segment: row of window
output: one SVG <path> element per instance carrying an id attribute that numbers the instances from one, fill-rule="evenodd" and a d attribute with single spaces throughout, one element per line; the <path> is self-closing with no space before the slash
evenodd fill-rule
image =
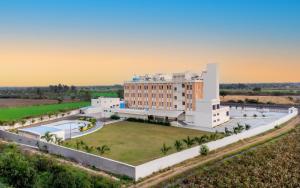
<path id="1" fill-rule="evenodd" d="M 170 102 L 152 102 L 151 105 L 154 106 L 159 105 L 157 106 L 162 106 L 162 108 L 165 104 L 167 107 L 171 107 L 172 105 L 172 103 Z M 149 104 L 149 102 L 147 101 L 141 102 L 143 101 L 137 101 L 137 104 L 135 100 L 134 102 L 133 100 L 132 105 L 137 105 L 135 104 L 140 105 L 144 105 L 148 106 Z M 128 104 L 128 101 L 127 102 Z"/>
<path id="2" fill-rule="evenodd" d="M 142 96 L 147 98 L 148 97 L 148 93 L 140 94 L 142 93 L 136 93 L 138 94 L 133 93 L 129 94 L 130 93 L 125 93 L 124 96 L 127 97 L 133 97 L 137 96 L 138 97 L 142 97 Z M 156 98 L 157 95 L 159 98 L 164 98 L 164 95 L 167 97 L 165 98 L 172 98 L 172 94 L 164 94 L 163 93 L 159 94 L 152 93 L 151 96 L 152 98 Z"/>
<path id="3" fill-rule="evenodd" d="M 132 86 L 127 85 L 123 87 L 128 90 L 130 89 L 134 90 L 136 89 L 140 89 L 140 91 L 143 87 L 144 90 L 148 90 L 150 87 L 147 85 L 141 86 L 143 85 L 130 85 Z M 151 88 L 152 90 L 159 89 L 161 90 L 165 88 L 163 87 L 165 86 L 166 89 L 170 90 L 172 89 L 172 85 L 155 85 L 151 85 Z M 193 85 L 187 84 L 188 85 L 182 84 L 182 88 L 186 88 L 187 90 L 191 90 L 193 89 Z M 177 91 L 177 87 L 174 87 L 174 90 Z"/>
<path id="4" fill-rule="evenodd" d="M 128 90 L 130 89 L 134 90 L 136 89 L 140 89 L 140 91 L 143 87 L 144 90 L 149 90 L 147 89 L 151 88 L 153 90 L 158 89 L 162 89 L 160 90 L 164 89 L 164 86 L 166 87 L 165 88 L 170 90 L 172 89 L 172 85 L 155 85 L 151 85 L 151 87 L 147 86 L 149 85 L 143 85 L 145 86 L 139 85 L 130 85 L 132 86 L 127 85 L 123 87 Z"/>

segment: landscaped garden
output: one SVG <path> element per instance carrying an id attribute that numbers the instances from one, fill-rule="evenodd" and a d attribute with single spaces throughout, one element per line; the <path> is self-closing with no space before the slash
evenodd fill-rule
<path id="1" fill-rule="evenodd" d="M 71 110 L 76 109 L 90 105 L 90 102 L 72 102 L 70 103 L 53 104 L 45 105 L 38 105 L 21 107 L 1 108 L 0 109 L 0 120 L 1 122 L 5 122 L 18 121 L 22 119 L 33 117 L 44 115 L 54 115 L 55 113 L 64 112 Z"/>
<path id="2" fill-rule="evenodd" d="M 141 164 L 161 157 L 208 141 L 217 139 L 225 135 L 222 134 L 210 133 L 196 130 L 166 126 L 143 123 L 123 121 L 105 126 L 105 127 L 98 131 L 85 136 L 70 140 L 64 143 L 65 146 L 81 150 L 99 155 L 130 164 L 135 165 Z"/>

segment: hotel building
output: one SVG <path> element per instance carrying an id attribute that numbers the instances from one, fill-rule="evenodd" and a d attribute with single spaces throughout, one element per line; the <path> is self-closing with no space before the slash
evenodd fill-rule
<path id="1" fill-rule="evenodd" d="M 179 121 L 184 126 L 194 126 L 210 128 L 221 124 L 229 120 L 229 107 L 221 107 L 219 96 L 219 72 L 217 64 L 208 64 L 206 70 L 199 73 L 192 73 L 188 72 L 182 73 L 175 73 L 170 75 L 162 74 L 139 76 L 134 76 L 133 79 L 124 83 L 124 93 L 125 109 L 121 109 L 117 112 L 125 117 L 143 117 L 145 118 L 151 116 L 158 118 L 162 118 L 170 120 Z"/>
<path id="2" fill-rule="evenodd" d="M 219 70 L 217 64 L 208 64 L 206 70 L 199 73 L 192 73 L 188 72 L 182 73 L 164 74 L 160 74 L 140 76 L 134 76 L 132 80 L 124 82 L 124 101 L 114 98 L 100 98 L 92 100 L 92 106 L 86 109 L 84 113 L 93 114 L 100 113 L 102 117 L 110 117 L 113 113 L 123 118 L 155 119 L 162 120 L 167 120 L 171 122 L 171 125 L 192 128 L 197 128 L 210 131 L 208 130 L 213 127 L 217 126 L 229 120 L 229 107 L 224 107 L 220 105 L 219 90 Z"/>

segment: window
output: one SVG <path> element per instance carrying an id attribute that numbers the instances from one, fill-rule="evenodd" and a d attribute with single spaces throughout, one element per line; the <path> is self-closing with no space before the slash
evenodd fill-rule
<path id="1" fill-rule="evenodd" d="M 214 105 L 212 106 L 213 110 L 216 110 L 216 105 Z"/>
<path id="2" fill-rule="evenodd" d="M 183 98 L 185 95 L 185 93 L 182 93 Z"/>
<path id="3" fill-rule="evenodd" d="M 229 111 L 228 112 L 227 110 L 226 115 L 229 116 Z"/>
<path id="4" fill-rule="evenodd" d="M 182 105 L 185 105 L 185 101 L 184 102 L 183 100 Z"/>
<path id="5" fill-rule="evenodd" d="M 174 99 L 177 100 L 177 96 L 174 96 Z"/>
<path id="6" fill-rule="evenodd" d="M 186 87 L 185 86 L 185 84 L 182 84 L 182 88 Z"/>
<path id="7" fill-rule="evenodd" d="M 220 105 L 218 103 L 217 105 L 217 109 L 220 109 Z"/>
<path id="8" fill-rule="evenodd" d="M 174 108 L 177 109 L 177 105 L 174 105 Z"/>
<path id="9" fill-rule="evenodd" d="M 177 87 L 174 87 L 174 91 L 177 91 Z"/>

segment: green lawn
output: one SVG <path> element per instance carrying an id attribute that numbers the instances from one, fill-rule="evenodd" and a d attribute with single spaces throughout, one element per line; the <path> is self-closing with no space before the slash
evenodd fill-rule
<path id="1" fill-rule="evenodd" d="M 104 97 L 118 97 L 118 94 L 115 92 L 105 92 L 93 91 L 91 94 L 93 98 Z"/>
<path id="2" fill-rule="evenodd" d="M 95 148 L 102 145 L 108 145 L 111 151 L 103 155 L 103 156 L 130 164 L 137 165 L 163 156 L 160 150 L 164 142 L 169 146 L 173 147 L 167 154 L 173 153 L 176 151 L 173 146 L 175 141 L 181 139 L 185 138 L 188 136 L 192 137 L 199 136 L 207 133 L 205 132 L 189 129 L 166 126 L 157 125 L 142 123 L 128 122 L 124 121 L 106 126 L 98 131 L 94 133 L 81 137 L 67 141 L 65 144 L 68 147 L 76 148 L 76 141 L 84 141 L 88 146 L 92 146 Z M 97 151 L 95 149 L 91 152 L 97 155 Z"/>
<path id="3" fill-rule="evenodd" d="M 50 113 L 55 113 L 61 111 L 65 111 L 79 108 L 90 105 L 90 102 L 74 102 L 70 103 L 55 104 L 45 105 L 40 105 L 21 107 L 1 108 L 0 109 L 0 121 L 15 121 L 20 120 L 27 117 L 31 117 L 49 114 Z"/>

